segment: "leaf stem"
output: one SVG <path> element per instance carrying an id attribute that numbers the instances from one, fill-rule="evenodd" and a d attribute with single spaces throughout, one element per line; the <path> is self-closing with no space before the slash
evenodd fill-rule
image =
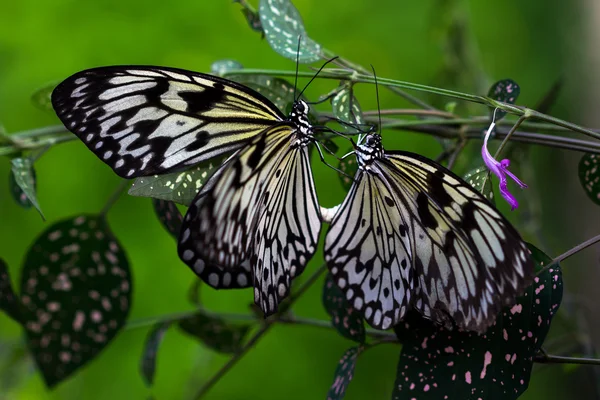
<path id="1" fill-rule="evenodd" d="M 550 263 L 540 270 L 536 275 L 540 276 L 539 275 L 547 270 L 552 267 L 557 265 L 561 262 L 573 255 L 587 248 L 600 241 L 600 235 L 597 235 L 581 243 L 570 249 L 564 253 L 554 258 L 551 263 Z"/>
<path id="2" fill-rule="evenodd" d="M 589 358 L 571 357 L 561 356 L 546 354 L 541 354 L 535 355 L 534 360 L 535 362 L 545 364 L 569 364 L 592 365 L 600 365 L 600 359 Z"/>
<path id="3" fill-rule="evenodd" d="M 111 195 L 100 212 L 99 215 L 104 218 L 108 212 L 119 198 L 128 186 L 130 181 L 123 179 L 116 188 Z"/>
<path id="4" fill-rule="evenodd" d="M 505 137 L 496 151 L 494 158 L 497 159 L 500 153 L 510 138 L 515 132 L 518 127 L 529 117 L 522 115 L 513 126 Z"/>

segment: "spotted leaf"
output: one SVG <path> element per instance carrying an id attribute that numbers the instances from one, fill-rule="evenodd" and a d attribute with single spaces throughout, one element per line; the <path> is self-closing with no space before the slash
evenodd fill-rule
<path id="1" fill-rule="evenodd" d="M 256 32 L 262 33 L 264 38 L 264 33 L 262 27 L 261 21 L 257 11 L 252 7 L 248 4 L 246 0 L 235 0 L 233 1 L 239 3 L 242 7 L 241 11 L 247 21 L 250 28 Z"/>
<path id="2" fill-rule="evenodd" d="M 231 60 L 219 60 L 211 63 L 211 73 L 219 76 L 223 76 L 227 73 L 232 70 L 236 70 L 243 69 L 243 65 L 237 61 Z"/>
<path id="3" fill-rule="evenodd" d="M 144 346 L 141 362 L 141 374 L 147 386 L 151 386 L 153 385 L 156 368 L 157 355 L 159 347 L 167 330 L 171 326 L 171 321 L 156 324 L 148 334 Z"/>
<path id="4" fill-rule="evenodd" d="M 68 377 L 97 356 L 110 342 L 124 325 L 130 308 L 132 284 L 128 261 L 122 248 L 111 232 L 105 220 L 99 216 L 85 215 L 55 223 L 37 238 L 26 255 L 21 277 L 21 299 L 23 306 L 23 324 L 26 332 L 27 344 L 48 387 L 52 387 Z"/>
<path id="5" fill-rule="evenodd" d="M 217 317 L 211 316 L 203 312 L 198 313 L 179 322 L 179 327 L 188 334 L 196 338 L 206 346 L 220 353 L 232 354 L 238 352 L 242 347 L 245 338 L 252 326 L 248 324 L 239 324 L 237 325 L 231 324 Z"/>
<path id="6" fill-rule="evenodd" d="M 169 233 L 176 239 L 178 238 L 182 223 L 183 217 L 181 213 L 174 202 L 156 199 L 152 199 L 154 210 L 157 216 L 162 224 Z"/>
<path id="7" fill-rule="evenodd" d="M 9 316 L 16 321 L 20 323 L 21 314 L 19 300 L 13 289 L 8 271 L 8 267 L 4 260 L 0 259 L 0 310 L 4 311 Z"/>
<path id="8" fill-rule="evenodd" d="M 259 7 L 259 13 L 261 24 L 268 42 L 271 47 L 279 54 L 285 57 L 301 63 L 311 63 L 319 60 L 322 56 L 322 50 L 320 45 L 308 37 L 300 14 L 290 0 L 260 0 Z M 300 48 L 298 52 L 298 38 L 300 38 Z"/>
<path id="9" fill-rule="evenodd" d="M 11 171 L 9 175 L 9 188 L 14 200 L 18 203 L 17 204 L 26 209 L 30 209 L 33 205 L 26 194 L 17 183 L 14 173 Z M 37 182 L 35 170 L 32 165 L 31 171 L 33 180 L 33 189 L 35 193 L 37 186 Z"/>
<path id="10" fill-rule="evenodd" d="M 518 84 L 514 81 L 510 79 L 504 79 L 497 82 L 493 84 L 488 93 L 488 97 L 489 97 L 495 100 L 507 103 L 514 104 L 520 93 L 520 88 Z M 506 115 L 506 111 L 500 110 L 496 110 L 495 114 L 497 122 Z"/>
<path id="11" fill-rule="evenodd" d="M 468 183 L 485 197 L 491 202 L 495 205 L 495 201 L 494 197 L 493 186 L 491 180 L 491 174 L 489 170 L 484 166 L 482 166 L 470 171 L 464 176 L 464 180 Z"/>
<path id="12" fill-rule="evenodd" d="M 361 107 L 358 101 L 353 94 L 353 91 L 351 87 L 346 87 L 341 90 L 333 97 L 331 102 L 334 116 L 341 121 L 345 122 L 347 124 L 342 124 L 344 131 L 350 134 L 354 134 L 362 132 L 358 128 L 353 126 L 360 125 L 364 125 L 365 123 Z"/>
<path id="13" fill-rule="evenodd" d="M 351 177 L 355 176 L 358 169 L 357 159 L 351 155 L 340 161 L 338 169 L 345 173 L 346 175 L 338 173 L 342 185 L 344 189 L 348 191 L 352 187 L 353 181 Z M 353 153 L 353 149 L 349 149 L 345 154 Z"/>
<path id="14" fill-rule="evenodd" d="M 149 197 L 168 201 L 172 201 L 182 205 L 189 206 L 201 187 L 205 184 L 212 174 L 221 163 L 221 160 L 211 160 L 202 163 L 191 169 L 186 171 L 136 178 L 128 192 L 132 196 Z"/>
<path id="15" fill-rule="evenodd" d="M 266 75 L 231 75 L 229 78 L 252 88 L 266 97 L 271 101 L 281 110 L 286 113 L 290 111 L 295 98 L 295 90 L 294 85 L 283 79 L 273 77 Z M 314 112 L 312 109 L 308 112 Z"/>
<path id="16" fill-rule="evenodd" d="M 392 399 L 459 399 L 474 398 L 497 399 L 516 399 L 527 389 L 535 355 L 541 347 L 548 332 L 552 318 L 558 309 L 562 298 L 562 277 L 560 266 L 555 266 L 541 273 L 513 306 L 503 309 L 496 322 L 485 334 L 479 335 L 473 332 L 449 331 L 436 327 L 415 313 L 394 329 L 403 345 Z M 538 272 L 552 260 L 533 246 L 529 245 Z"/>
<path id="17" fill-rule="evenodd" d="M 585 153 L 580 161 L 578 170 L 580 182 L 589 198 L 596 204 L 600 205 L 600 155 Z"/>
<path id="18" fill-rule="evenodd" d="M 13 177 L 16 184 L 20 189 L 25 198 L 35 207 L 44 219 L 44 216 L 37 201 L 36 192 L 36 184 L 35 173 L 31 159 L 25 158 L 15 158 L 11 160 Z M 15 197 L 20 204 L 24 204 L 24 200 L 19 193 L 19 198 Z M 13 195 L 16 195 L 16 189 L 12 189 Z"/>
<path id="19" fill-rule="evenodd" d="M 363 344 L 366 336 L 362 314 L 348 304 L 342 292 L 333 280 L 331 274 L 328 274 L 324 283 L 322 298 L 323 304 L 326 310 L 331 317 L 332 324 L 341 335 L 349 339 Z"/>
<path id="20" fill-rule="evenodd" d="M 327 400 L 340 400 L 344 398 L 348 386 L 352 380 L 357 359 L 360 354 L 364 349 L 364 346 L 359 346 L 348 349 L 341 358 L 335 371 L 333 384 L 332 384 L 327 395 Z"/>

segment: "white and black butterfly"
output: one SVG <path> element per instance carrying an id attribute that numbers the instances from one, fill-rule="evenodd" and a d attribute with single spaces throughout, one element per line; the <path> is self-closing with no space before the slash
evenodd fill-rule
<path id="1" fill-rule="evenodd" d="M 325 240 L 325 258 L 336 283 L 344 292 L 350 304 L 364 313 L 367 322 L 375 328 L 386 329 L 402 320 L 408 309 L 414 308 L 427 318 L 446 326 L 482 332 L 493 323 L 501 307 L 512 302 L 533 279 L 534 267 L 527 248 L 517 231 L 485 198 L 462 179 L 444 167 L 420 155 L 402 151 L 384 152 L 379 134 L 370 133 L 355 150 L 359 168 L 347 197 L 334 216 Z"/>
<path id="2" fill-rule="evenodd" d="M 207 283 L 216 288 L 238 288 L 254 286 L 256 303 L 268 314 L 275 312 L 278 304 L 288 293 L 291 279 L 300 274 L 315 251 L 321 224 L 320 212 L 313 181 L 307 145 L 314 140 L 314 130 L 308 120 L 309 104 L 297 99 L 288 118 L 264 96 L 245 86 L 218 77 L 170 68 L 130 66 L 98 68 L 80 72 L 67 79 L 54 90 L 52 100 L 56 112 L 67 128 L 75 133 L 96 155 L 122 177 L 130 178 L 163 173 L 195 164 L 213 157 L 235 152 L 216 172 L 194 199 L 184 219 L 178 245 L 179 257 Z"/>

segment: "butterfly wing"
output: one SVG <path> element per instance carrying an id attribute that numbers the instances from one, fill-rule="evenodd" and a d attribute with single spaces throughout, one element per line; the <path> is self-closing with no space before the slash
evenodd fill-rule
<path id="1" fill-rule="evenodd" d="M 286 118 L 267 98 L 251 89 L 223 78 L 178 69 L 140 66 L 116 66 L 85 70 L 68 78 L 56 87 L 52 94 L 52 104 L 57 114 L 66 127 L 80 138 L 96 155 L 119 175 L 126 178 L 157 174 L 191 165 L 238 149 L 249 140 L 267 128 Z"/>
<path id="2" fill-rule="evenodd" d="M 407 230 L 400 228 L 407 225 L 404 217 L 397 206 L 390 188 L 380 176 L 359 170 L 352 186 L 345 200 L 333 218 L 325 240 L 325 259 L 336 283 L 345 293 L 348 301 L 356 309 L 363 312 L 368 323 L 377 329 L 386 329 L 401 320 L 407 310 L 411 300 L 412 278 L 411 258 L 412 248 Z"/>
<path id="3" fill-rule="evenodd" d="M 267 315 L 276 312 L 278 302 L 288 294 L 291 279 L 301 273 L 308 261 L 315 252 L 320 226 L 319 208 L 309 163 L 308 151 L 305 146 L 292 146 L 290 139 L 294 129 L 286 124 L 271 128 L 255 138 L 224 165 L 211 185 L 211 189 L 201 191 L 190 207 L 183 223 L 178 249 L 180 257 L 204 280 L 211 284 L 210 278 L 203 274 L 206 265 L 218 266 L 223 273 L 239 270 L 240 266 L 249 266 L 252 272 L 255 290 L 255 301 Z"/>
<path id="4" fill-rule="evenodd" d="M 527 248 L 517 231 L 483 196 L 454 173 L 426 158 L 416 154 L 404 152 L 387 152 L 384 160 L 377 163 L 381 175 L 386 177 L 390 190 L 407 223 L 413 257 L 415 295 L 411 298 L 413 306 L 425 316 L 439 323 L 451 326 L 453 321 L 459 328 L 483 332 L 493 323 L 501 307 L 512 302 L 531 283 L 534 273 L 534 267 Z"/>

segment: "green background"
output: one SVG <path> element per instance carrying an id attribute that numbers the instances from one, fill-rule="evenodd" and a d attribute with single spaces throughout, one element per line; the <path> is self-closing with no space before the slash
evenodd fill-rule
<path id="1" fill-rule="evenodd" d="M 381 0 L 368 2 L 356 0 L 339 1 L 295 0 L 310 36 L 323 46 L 363 66 L 374 65 L 379 76 L 483 94 L 494 80 L 510 77 L 521 85 L 519 104 L 533 106 L 559 76 L 569 77 L 552 115 L 580 123 L 581 93 L 586 84 L 578 69 L 585 60 L 584 4 L 576 1 L 541 0 L 492 2 L 448 0 L 407 1 Z M 29 99 L 34 90 L 86 68 L 117 64 L 145 64 L 176 67 L 206 72 L 213 61 L 233 58 L 249 68 L 294 70 L 294 63 L 277 55 L 259 35 L 249 29 L 238 5 L 228 0 L 162 1 L 94 1 L 55 0 L 50 2 L 28 0 L 16 2 L 3 1 L 0 13 L 0 121 L 10 133 L 59 123 L 53 113 L 36 109 Z M 188 399 L 228 358 L 212 353 L 174 329 L 168 332 L 159 353 L 155 388 L 147 390 L 138 372 L 143 342 L 148 328 L 125 329 L 95 361 L 49 393 L 36 372 L 28 368 L 0 378 L 0 399 L 86 399 L 127 398 Z M 339 358 L 352 343 L 327 330 L 296 326 L 277 326 L 208 393 L 208 399 L 324 399 Z M 149 199 L 123 196 L 109 213 L 111 227 L 127 251 L 134 274 L 134 302 L 129 319 L 135 320 L 193 309 L 185 298 L 194 276 L 177 258 L 174 241 L 155 219 Z M 54 147 L 36 163 L 39 201 L 49 223 L 78 214 L 98 212 L 120 180 L 77 140 Z M 545 197 L 541 221 L 546 244 L 534 243 L 554 257 L 585 238 L 565 233 L 566 222 L 561 218 L 563 195 L 555 180 L 576 180 L 575 173 L 561 166 L 569 160 L 557 151 L 538 150 L 532 156 L 543 172 L 533 184 Z M 0 256 L 8 262 L 14 283 L 18 287 L 20 265 L 30 243 L 47 226 L 35 211 L 19 209 L 6 189 L 0 191 Z M 354 380 L 347 393 L 347 399 L 390 399 L 399 350 L 396 345 L 384 345 L 367 352 L 359 359 Z M 592 374 L 582 368 L 565 375 L 559 365 L 534 371 L 530 389 L 522 398 L 563 399 L 576 386 L 580 396 L 593 393 Z M 247 312 L 252 291 L 218 292 L 205 288 L 202 293 L 203 303 L 213 310 Z M 435 157 L 441 148 L 434 138 L 392 131 L 384 135 L 388 148 L 402 148 Z M 314 171 L 320 201 L 323 206 L 335 206 L 345 196 L 335 173 L 316 161 Z M 326 318 L 320 302 L 320 285 L 316 285 L 293 308 L 298 316 Z M 19 326 L 0 314 L 0 361 L 22 338 Z M 357 95 L 364 109 L 376 109 L 373 86 L 360 86 Z M 311 100 L 333 88 L 336 83 L 321 81 L 311 86 L 307 93 Z M 408 105 L 383 89 L 380 98 L 384 109 Z M 0 179 L 8 180 L 10 160 L 0 158 Z M 320 251 L 307 268 L 307 275 L 323 261 Z M 426 100 L 442 106 L 447 99 L 425 95 Z M 567 291 L 571 277 L 575 283 L 580 277 L 566 273 Z M 516 192 L 520 201 L 527 201 L 527 192 Z M 473 113 L 485 114 L 483 107 L 470 107 Z M 509 215 L 520 229 L 518 212 Z M 576 202 L 582 198 L 581 189 L 577 189 Z"/>

